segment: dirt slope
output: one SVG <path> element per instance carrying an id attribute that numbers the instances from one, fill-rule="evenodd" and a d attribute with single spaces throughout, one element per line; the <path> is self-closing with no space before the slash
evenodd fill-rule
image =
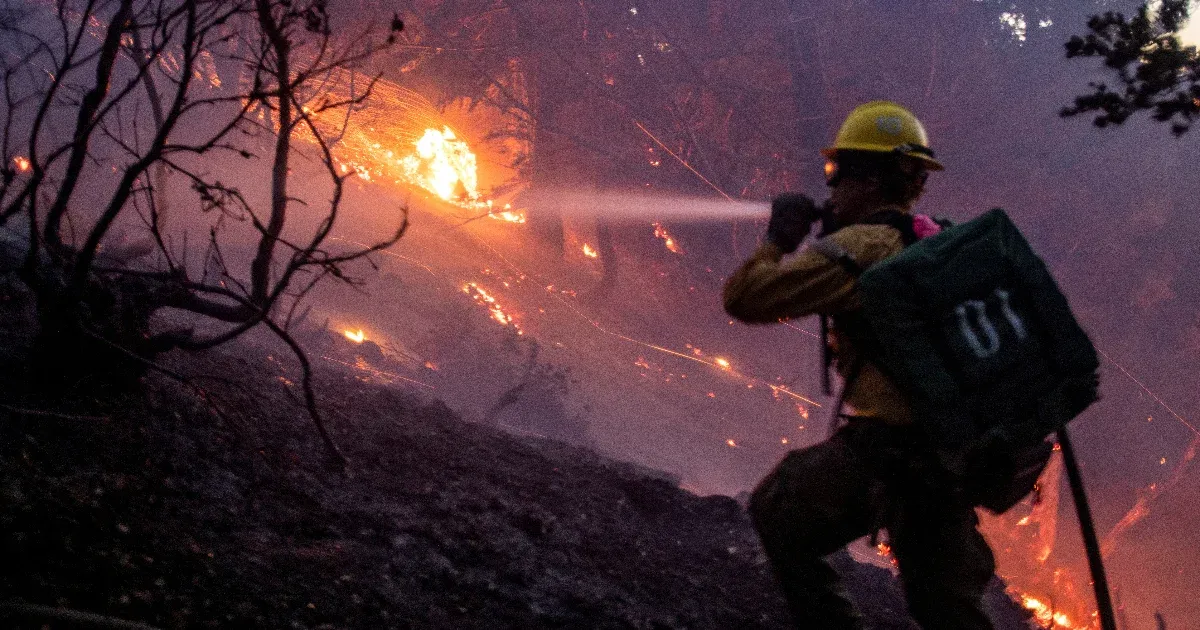
<path id="1" fill-rule="evenodd" d="M 787 618 L 742 508 L 728 497 L 698 497 L 676 488 L 665 476 L 599 457 L 589 451 L 553 442 L 522 438 L 462 421 L 438 401 L 367 382 L 359 374 L 325 372 L 317 387 L 331 427 L 353 464 L 350 477 L 329 472 L 309 421 L 294 401 L 296 373 L 266 351 L 244 346 L 233 352 L 176 358 L 171 367 L 196 378 L 191 388 L 159 375 L 146 377 L 147 396 L 64 397 L 54 406 L 0 386 L 0 550 L 0 599 L 68 608 L 166 627 L 351 628 L 783 628 Z M 896 586 L 886 571 L 844 559 L 842 564 L 878 628 L 904 628 Z M 0 612 L 3 627 L 43 627 L 46 617 L 8 610 Z"/>

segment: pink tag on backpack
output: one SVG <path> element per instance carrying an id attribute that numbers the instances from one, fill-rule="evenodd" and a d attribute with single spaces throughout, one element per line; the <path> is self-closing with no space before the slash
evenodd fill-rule
<path id="1" fill-rule="evenodd" d="M 912 216 L 913 225 L 913 229 L 916 236 L 921 239 L 938 234 L 943 228 L 928 215 L 920 214 L 916 214 Z"/>

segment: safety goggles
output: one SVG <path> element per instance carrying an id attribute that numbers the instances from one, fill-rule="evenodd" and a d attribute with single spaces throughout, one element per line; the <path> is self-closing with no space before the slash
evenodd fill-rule
<path id="1" fill-rule="evenodd" d="M 852 176 L 856 175 L 867 176 L 871 171 L 860 166 L 856 168 L 849 165 L 839 165 L 835 159 L 828 159 L 825 163 L 824 170 L 827 187 L 835 187 L 844 176 Z M 906 173 L 919 180 L 920 184 L 924 186 L 930 174 L 924 168 L 916 167 L 915 172 Z M 923 147 L 917 147 L 921 151 L 911 151 L 932 156 L 932 151 Z M 903 145 L 895 150 L 902 155 L 908 145 Z"/>

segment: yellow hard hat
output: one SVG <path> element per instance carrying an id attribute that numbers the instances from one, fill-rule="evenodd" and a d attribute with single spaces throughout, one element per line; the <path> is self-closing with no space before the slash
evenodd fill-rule
<path id="1" fill-rule="evenodd" d="M 928 170 L 943 171 L 943 165 L 935 159 L 929 145 L 927 133 L 918 119 L 907 109 L 891 101 L 874 101 L 859 106 L 851 112 L 839 130 L 833 146 L 823 149 L 820 153 L 829 158 L 834 158 L 839 151 L 859 151 L 902 154 L 920 160 Z"/>

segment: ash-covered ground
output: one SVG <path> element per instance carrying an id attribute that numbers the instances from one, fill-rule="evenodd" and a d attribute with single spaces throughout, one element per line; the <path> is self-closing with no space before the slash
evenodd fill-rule
<path id="1" fill-rule="evenodd" d="M 700 497 L 679 489 L 670 477 L 554 441 L 518 437 L 487 426 L 467 423 L 436 399 L 373 383 L 354 370 L 323 370 L 317 384 L 319 401 L 336 439 L 352 462 L 349 475 L 330 470 L 319 440 L 298 400 L 298 372 L 272 349 L 241 344 L 218 352 L 170 357 L 166 364 L 191 384 L 153 372 L 144 379 L 144 392 L 99 396 L 79 390 L 50 403 L 5 390 L 0 433 L 0 539 L 5 559 L 0 570 L 0 617 L 5 628 L 88 627 L 50 620 L 25 604 L 92 613 L 161 627 L 284 628 L 787 628 L 786 615 L 742 506 L 727 496 Z M 888 571 L 843 557 L 838 561 L 874 628 L 908 628 L 897 586 Z M 1004 630 L 1023 627 L 1020 613 L 996 585 L 993 603 Z"/>

